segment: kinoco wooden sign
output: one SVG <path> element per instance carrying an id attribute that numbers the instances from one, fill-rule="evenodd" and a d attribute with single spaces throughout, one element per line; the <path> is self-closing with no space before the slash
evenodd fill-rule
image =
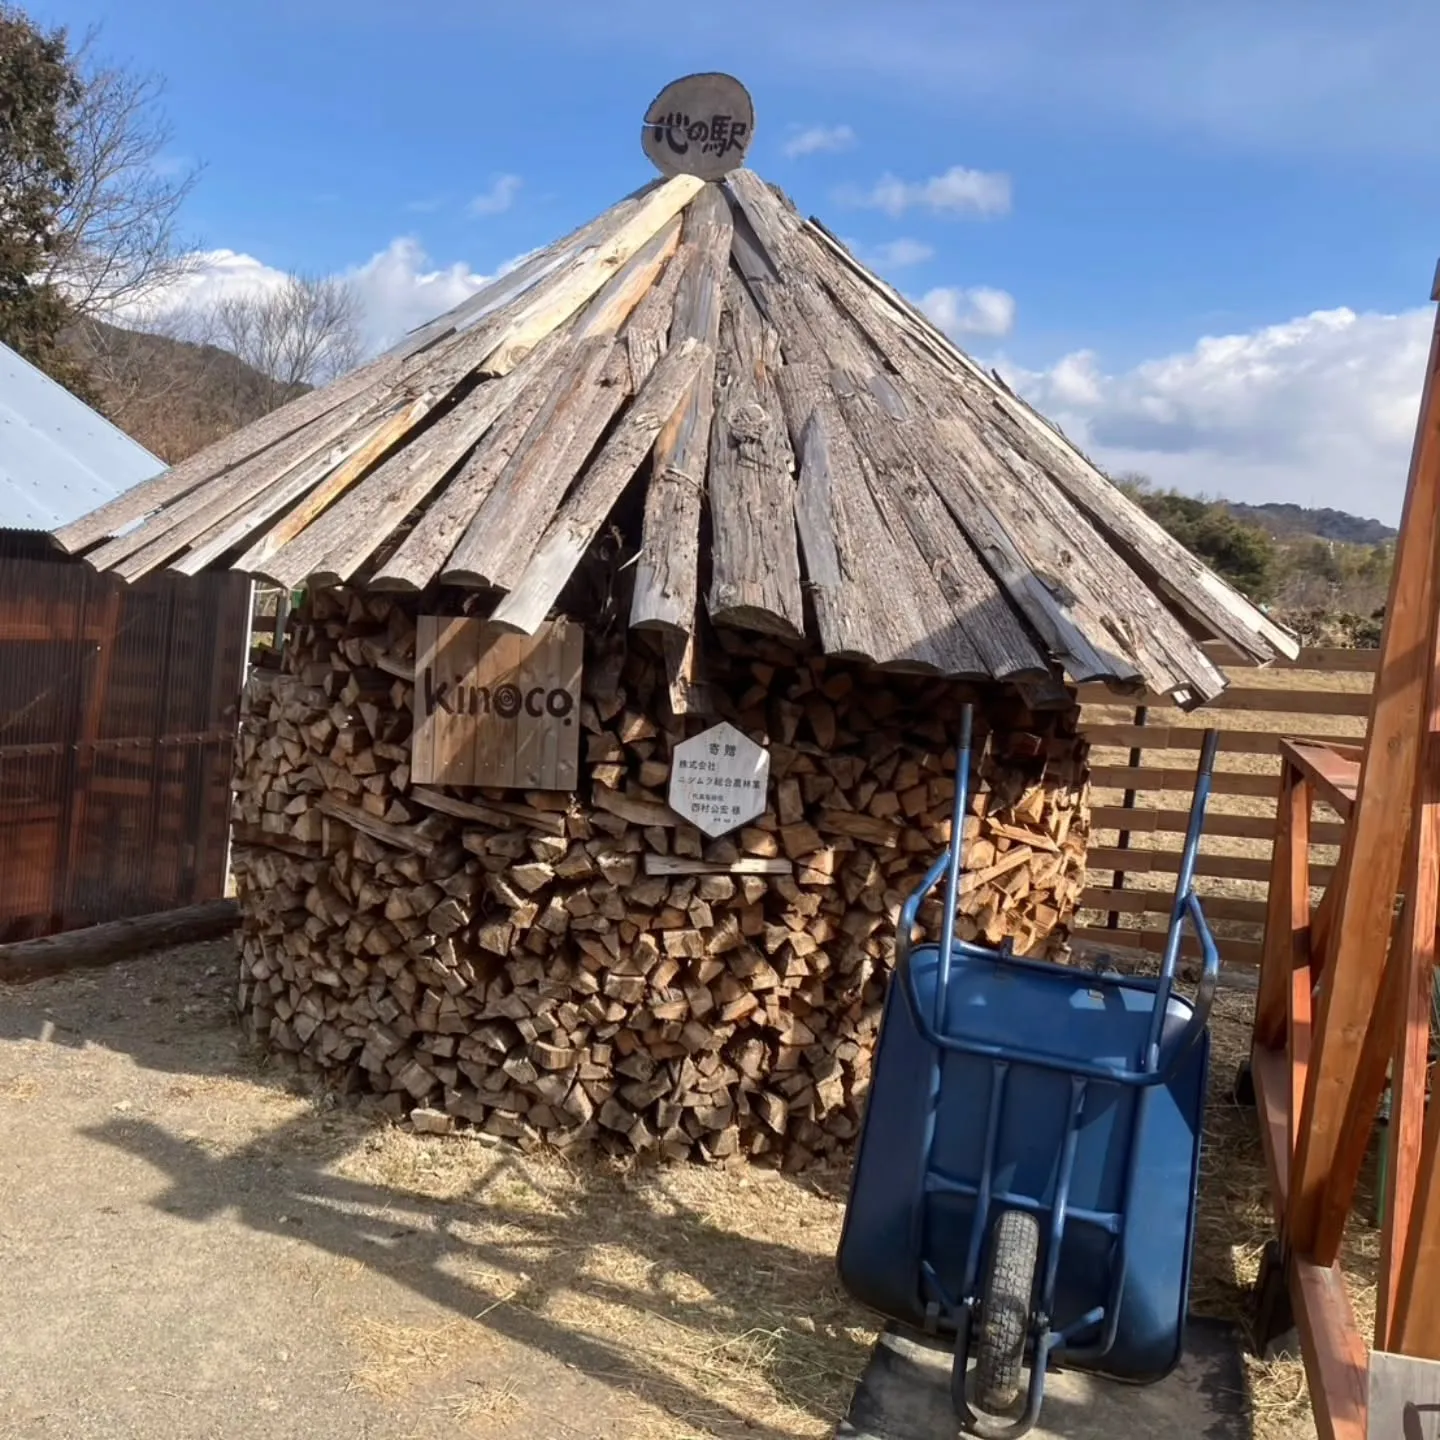
<path id="1" fill-rule="evenodd" d="M 418 619 L 412 776 L 420 784 L 573 790 L 577 782 L 583 638 L 582 627 L 562 620 L 544 625 L 532 636 L 504 632 L 482 620 L 423 616 Z"/>

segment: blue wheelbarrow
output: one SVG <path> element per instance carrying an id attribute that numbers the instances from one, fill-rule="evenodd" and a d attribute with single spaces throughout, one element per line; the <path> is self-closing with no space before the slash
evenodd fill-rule
<path id="1" fill-rule="evenodd" d="M 973 714 L 966 707 L 958 750 L 951 842 L 900 913 L 896 968 L 886 1004 L 837 1261 L 842 1283 L 854 1297 L 896 1322 L 955 1338 L 951 1394 L 963 1430 L 987 1440 L 1023 1436 L 1039 1419 L 1048 1367 L 1076 1367 L 1135 1384 L 1161 1380 L 1180 1360 L 1188 1295 L 1208 1054 L 1207 1022 L 1218 977 L 1219 958 L 1192 884 L 1218 737 L 1205 734 L 1161 971 L 1152 979 L 1035 961 L 954 938 L 967 803 Z M 1203 972 L 1193 1003 L 1175 992 L 1175 970 L 1187 920 L 1202 946 Z M 912 945 L 919 903 L 946 876 L 940 944 Z"/>

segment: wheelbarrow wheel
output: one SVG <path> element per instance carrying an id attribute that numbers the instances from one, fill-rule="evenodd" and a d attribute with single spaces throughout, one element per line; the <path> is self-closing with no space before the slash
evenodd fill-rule
<path id="1" fill-rule="evenodd" d="M 1005 1413 L 1014 1405 L 1021 1388 L 1026 1340 L 1030 1322 L 1032 1294 L 1039 1247 L 1039 1227 L 1035 1216 L 1021 1210 L 1005 1210 L 998 1216 L 992 1231 L 975 1341 L 975 1392 L 979 1408 L 993 1415 Z"/>

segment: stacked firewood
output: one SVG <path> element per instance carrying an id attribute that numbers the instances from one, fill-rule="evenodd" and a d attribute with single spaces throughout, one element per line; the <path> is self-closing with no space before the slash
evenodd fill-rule
<path id="1" fill-rule="evenodd" d="M 418 1128 L 442 1132 L 461 1121 L 530 1146 L 591 1140 L 678 1157 L 774 1156 L 794 1168 L 849 1145 L 858 1129 L 902 902 L 949 839 L 956 723 L 965 691 L 952 683 L 885 675 L 799 656 L 780 642 L 727 635 L 704 656 L 704 679 L 677 708 L 693 710 L 703 691 L 710 714 L 675 717 L 662 649 L 635 635 L 587 640 L 578 793 L 430 789 L 411 782 L 409 758 L 416 603 L 411 598 L 321 590 L 292 618 L 283 671 L 252 674 L 238 750 L 235 863 L 243 921 L 239 1004 L 257 1038 Z M 973 693 L 980 713 L 958 933 L 1035 954 L 1056 953 L 1082 886 L 1088 823 L 1084 754 L 1073 707 L 1031 711 L 1017 694 L 994 686 Z M 673 747 L 721 717 L 770 747 L 768 810 L 735 833 L 710 841 L 665 805 Z M 932 898 L 921 917 L 933 935 L 940 913 Z"/>

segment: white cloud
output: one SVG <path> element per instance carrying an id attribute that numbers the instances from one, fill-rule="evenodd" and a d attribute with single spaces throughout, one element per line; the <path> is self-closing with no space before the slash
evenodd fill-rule
<path id="1" fill-rule="evenodd" d="M 918 207 L 939 214 L 972 214 L 985 216 L 1009 214 L 1012 201 L 1011 179 L 1007 174 L 954 166 L 943 174 L 920 181 L 907 181 L 887 173 L 868 191 L 847 186 L 836 196 L 842 203 L 863 208 L 878 209 L 896 218 Z"/>
<path id="2" fill-rule="evenodd" d="M 1342 308 L 1312 314 L 1243 334 L 1202 338 L 1192 349 L 1109 375 L 1093 352 L 1077 351 L 1042 373 L 999 366 L 1010 381 L 1111 472 L 1139 470 L 1161 484 L 1242 501 L 1287 501 L 1303 505 L 1327 505 L 1392 522 L 1399 520 L 1432 321 L 1429 309 L 1396 314 L 1360 313 Z"/>
<path id="3" fill-rule="evenodd" d="M 404 333 L 462 302 L 493 277 L 478 273 L 462 261 L 437 269 L 416 239 L 400 236 L 365 262 L 340 272 L 354 287 L 359 299 L 362 336 L 367 353 L 374 353 L 397 341 Z M 226 297 L 272 292 L 285 283 L 286 272 L 249 255 L 227 250 L 214 250 L 195 255 L 192 270 L 144 308 L 117 317 L 121 323 L 142 325 L 188 312 L 202 312 Z"/>
<path id="4" fill-rule="evenodd" d="M 1013 329 L 1016 306 L 1013 296 L 1002 290 L 983 286 L 966 289 L 958 287 L 938 287 L 926 292 L 918 301 L 919 308 L 939 328 L 956 340 L 970 337 L 1002 337 Z"/>
<path id="5" fill-rule="evenodd" d="M 521 177 L 511 174 L 503 174 L 496 177 L 488 190 L 474 197 L 467 208 L 472 215 L 481 216 L 499 214 L 511 209 L 523 184 Z"/>
<path id="6" fill-rule="evenodd" d="M 345 273 L 360 297 L 363 331 L 368 351 L 377 351 L 399 340 L 403 334 L 454 307 L 488 283 L 492 277 L 477 273 L 463 261 L 441 268 L 432 268 L 429 257 L 415 239 L 399 237 L 365 263 Z"/>
<path id="7" fill-rule="evenodd" d="M 854 130 L 848 125 L 843 124 L 831 126 L 817 125 L 800 130 L 783 145 L 783 154 L 791 159 L 819 153 L 835 153 L 849 149 L 854 145 L 856 138 Z"/>
<path id="8" fill-rule="evenodd" d="M 869 253 L 869 262 L 873 267 L 881 269 L 899 269 L 921 264 L 933 257 L 935 249 L 927 243 L 908 238 L 902 237 L 882 244 Z"/>

